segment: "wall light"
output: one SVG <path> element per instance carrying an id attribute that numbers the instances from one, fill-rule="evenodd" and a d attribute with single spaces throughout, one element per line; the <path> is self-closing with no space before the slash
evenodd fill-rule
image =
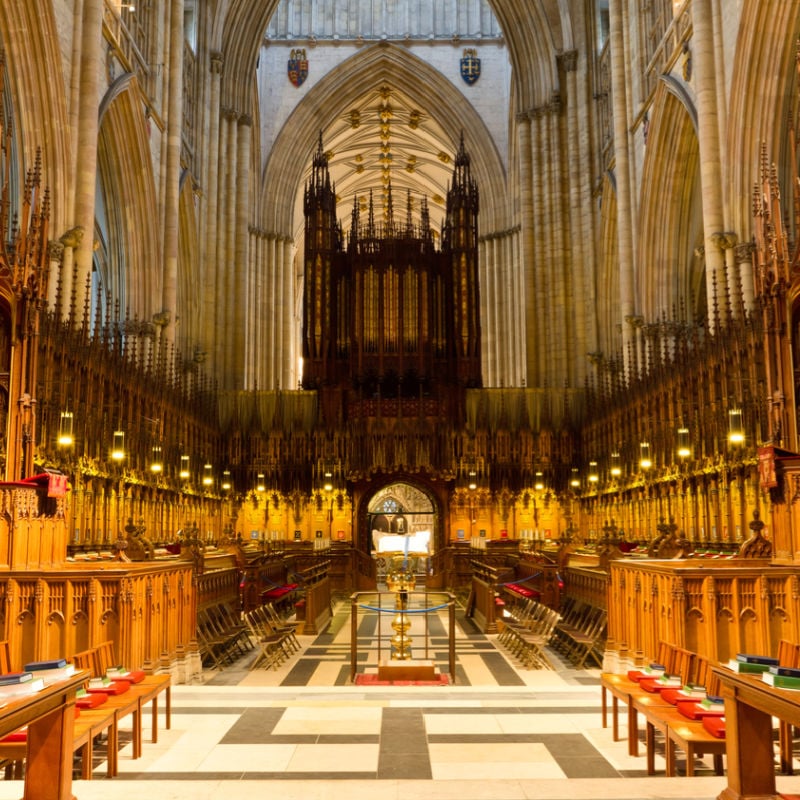
<path id="1" fill-rule="evenodd" d="M 738 445 L 744 443 L 745 439 L 745 434 L 743 426 L 743 418 L 741 409 L 737 408 L 729 410 L 728 414 L 729 418 L 729 424 L 728 441 L 732 444 Z"/>
<path id="2" fill-rule="evenodd" d="M 162 449 L 159 445 L 152 448 L 152 458 L 150 466 L 151 473 L 160 474 L 163 470 L 162 453 Z"/>
<path id="3" fill-rule="evenodd" d="M 266 488 L 265 485 L 265 476 L 262 472 L 257 475 L 257 480 L 256 491 L 260 493 L 264 493 Z"/>
<path id="4" fill-rule="evenodd" d="M 580 488 L 580 476 L 579 469 L 575 467 L 571 468 L 570 488 Z"/>
<path id="5" fill-rule="evenodd" d="M 224 491 L 229 491 L 232 486 L 231 479 L 231 475 L 230 471 L 226 469 L 223 473 L 221 488 Z"/>
<path id="6" fill-rule="evenodd" d="M 125 432 L 118 430 L 113 433 L 113 441 L 111 453 L 111 459 L 118 462 L 124 460 L 125 456 Z"/>
<path id="7" fill-rule="evenodd" d="M 541 471 L 537 471 L 535 475 L 535 479 L 534 488 L 537 491 L 542 491 L 544 488 L 543 475 Z"/>
<path id="8" fill-rule="evenodd" d="M 588 469 L 588 481 L 593 484 L 597 483 L 599 479 L 598 465 L 596 461 L 590 461 Z"/>
<path id="9" fill-rule="evenodd" d="M 646 470 L 652 467 L 652 461 L 650 451 L 650 446 L 649 442 L 640 442 L 640 459 L 639 464 L 642 469 Z"/>
<path id="10" fill-rule="evenodd" d="M 682 427 L 677 430 L 677 455 L 681 458 L 688 458 L 691 454 L 691 446 L 688 428 Z"/>
<path id="11" fill-rule="evenodd" d="M 185 480 L 189 479 L 190 475 L 190 471 L 189 466 L 190 462 L 189 455 L 184 454 L 180 456 L 180 466 L 179 475 L 180 479 Z"/>
<path id="12" fill-rule="evenodd" d="M 62 411 L 60 414 L 59 429 L 57 441 L 57 445 L 64 447 L 70 447 L 74 444 L 73 427 L 74 421 L 72 412 Z"/>
<path id="13" fill-rule="evenodd" d="M 213 483 L 213 468 L 211 464 L 205 464 L 203 469 L 203 473 L 202 484 L 206 487 L 210 487 Z"/>
<path id="14" fill-rule="evenodd" d="M 620 456 L 619 452 L 612 452 L 610 456 L 610 475 L 613 477 L 619 477 L 622 472 L 620 462 Z"/>

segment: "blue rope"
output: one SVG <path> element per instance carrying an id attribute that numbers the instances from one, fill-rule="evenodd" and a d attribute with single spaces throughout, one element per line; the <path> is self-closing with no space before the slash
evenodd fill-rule
<path id="1" fill-rule="evenodd" d="M 401 612 L 407 614 L 411 614 L 426 613 L 443 609 L 448 607 L 448 602 L 437 606 L 418 609 L 402 609 L 394 608 L 388 609 L 361 604 L 357 607 L 367 610 L 374 611 L 381 613 L 396 613 Z"/>

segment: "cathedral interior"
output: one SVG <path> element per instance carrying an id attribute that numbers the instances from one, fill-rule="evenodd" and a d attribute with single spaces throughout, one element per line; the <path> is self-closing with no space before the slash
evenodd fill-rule
<path id="1" fill-rule="evenodd" d="M 386 592 L 409 615 L 418 589 L 465 614 L 481 635 L 499 636 L 526 602 L 562 615 L 581 607 L 591 644 L 566 648 L 559 663 L 598 675 L 658 658 L 665 643 L 713 665 L 758 652 L 800 669 L 800 453 L 794 332 L 800 336 L 799 3 L 794 0 L 397 0 L 1 0 L 0 5 L 0 504 L 0 671 L 20 670 L 28 662 L 81 655 L 109 641 L 128 666 L 190 686 L 223 669 L 235 627 L 265 605 L 299 625 L 303 635 L 322 635 L 356 594 Z M 747 724 L 731 734 L 729 717 L 726 800 L 776 796 L 774 770 L 738 773 L 739 741 Z M 443 626 L 451 654 L 436 667 L 464 681 Z M 554 666 L 527 641 L 528 666 Z M 781 771 L 792 773 L 791 724 L 788 756 L 781 737 Z M 406 659 L 403 622 L 391 658 Z M 225 646 L 211 642 L 210 624 L 224 628 Z M 664 722 L 668 774 L 673 741 Z"/>

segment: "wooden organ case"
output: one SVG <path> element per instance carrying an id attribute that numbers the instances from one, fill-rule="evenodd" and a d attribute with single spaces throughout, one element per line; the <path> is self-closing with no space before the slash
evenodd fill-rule
<path id="1" fill-rule="evenodd" d="M 303 388 L 319 390 L 325 415 L 329 423 L 360 404 L 400 398 L 438 401 L 452 411 L 463 404 L 464 389 L 481 386 L 478 268 L 478 189 L 470 173 L 470 160 L 461 141 L 455 160 L 452 182 L 447 195 L 440 250 L 436 246 L 426 198 L 421 200 L 417 223 L 413 219 L 410 192 L 404 221 L 395 220 L 390 187 L 388 205 L 382 222 L 376 222 L 371 193 L 365 222 L 356 197 L 347 236 L 336 218 L 336 199 L 321 138 L 305 193 L 305 276 L 303 336 Z"/>

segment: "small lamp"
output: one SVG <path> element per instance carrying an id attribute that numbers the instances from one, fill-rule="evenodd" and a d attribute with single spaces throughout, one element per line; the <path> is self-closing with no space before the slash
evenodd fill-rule
<path id="1" fill-rule="evenodd" d="M 737 445 L 744 443 L 745 439 L 745 434 L 743 426 L 742 411 L 739 407 L 734 409 L 730 409 L 728 413 L 729 421 L 728 441 L 732 444 Z"/>
<path id="2" fill-rule="evenodd" d="M 257 476 L 257 480 L 256 491 L 260 493 L 264 493 L 266 488 L 265 483 L 265 477 L 263 473 L 259 473 Z"/>
<path id="3" fill-rule="evenodd" d="M 210 487 L 213 483 L 213 468 L 211 464 L 205 464 L 203 469 L 203 473 L 202 484 L 206 487 Z"/>
<path id="4" fill-rule="evenodd" d="M 125 432 L 118 430 L 113 432 L 113 441 L 111 453 L 111 459 L 118 462 L 124 460 L 125 456 Z"/>
<path id="5" fill-rule="evenodd" d="M 325 492 L 333 492 L 333 478 L 332 473 L 329 469 L 324 472 L 323 488 Z"/>
<path id="6" fill-rule="evenodd" d="M 155 474 L 161 473 L 163 469 L 162 456 L 162 449 L 159 445 L 152 448 L 152 458 L 150 466 L 150 470 Z"/>
<path id="7" fill-rule="evenodd" d="M 544 489 L 543 472 L 537 471 L 535 475 L 534 489 L 537 491 L 541 491 Z"/>
<path id="8" fill-rule="evenodd" d="M 472 491 L 477 490 L 477 476 L 475 470 L 470 470 L 468 474 L 468 489 Z"/>
<path id="9" fill-rule="evenodd" d="M 571 468 L 570 487 L 576 489 L 580 487 L 580 482 L 579 469 L 575 467 Z"/>
<path id="10" fill-rule="evenodd" d="M 593 484 L 596 484 L 599 480 L 598 465 L 596 461 L 590 461 L 589 464 L 588 477 L 588 481 Z"/>
<path id="11" fill-rule="evenodd" d="M 179 475 L 180 479 L 184 480 L 188 480 L 190 476 L 190 472 L 189 467 L 190 462 L 189 455 L 184 454 L 180 456 L 180 466 Z"/>
<path id="12" fill-rule="evenodd" d="M 640 442 L 640 460 L 639 464 L 642 469 L 646 470 L 652 467 L 652 461 L 650 451 L 650 446 L 649 442 Z"/>
<path id="13" fill-rule="evenodd" d="M 677 454 L 681 459 L 689 457 L 691 454 L 691 448 L 689 436 L 689 431 L 687 427 L 682 427 L 677 430 Z"/>
<path id="14" fill-rule="evenodd" d="M 619 477 L 622 472 L 620 464 L 620 456 L 619 452 L 611 452 L 610 459 L 610 475 L 613 477 Z"/>
<path id="15" fill-rule="evenodd" d="M 60 414 L 59 429 L 57 442 L 60 447 L 70 447 L 74 444 L 73 427 L 74 420 L 72 412 L 62 411 Z"/>
<path id="16" fill-rule="evenodd" d="M 229 491 L 232 485 L 231 482 L 231 472 L 227 469 L 223 471 L 223 476 L 221 486 L 222 491 Z"/>

